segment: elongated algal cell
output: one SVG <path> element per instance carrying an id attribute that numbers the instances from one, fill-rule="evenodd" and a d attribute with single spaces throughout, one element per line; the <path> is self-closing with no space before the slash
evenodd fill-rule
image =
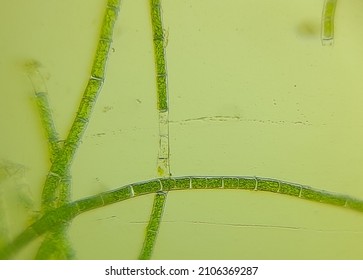
<path id="1" fill-rule="evenodd" d="M 321 31 L 321 35 L 322 45 L 325 46 L 329 46 L 333 45 L 334 39 L 334 19 L 337 2 L 337 0 L 325 0 L 323 10 L 322 16 Z"/>

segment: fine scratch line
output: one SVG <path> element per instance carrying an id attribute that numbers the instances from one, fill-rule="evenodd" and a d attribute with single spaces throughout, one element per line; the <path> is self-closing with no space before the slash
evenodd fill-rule
<path id="1" fill-rule="evenodd" d="M 333 232 L 331 233 L 339 232 L 362 233 L 363 231 L 359 230 L 351 230 L 329 229 L 318 229 L 303 227 L 294 226 L 280 225 L 257 224 L 252 224 L 230 223 L 207 222 L 203 221 L 178 221 L 166 220 L 162 222 L 165 224 L 187 224 L 200 225 L 213 226 L 230 227 L 235 228 L 258 229 L 287 230 L 298 231 L 321 232 Z M 137 225 L 141 224 L 143 225 L 149 223 L 146 221 L 137 221 L 135 222 L 128 222 L 128 224 L 132 224 Z"/>
<path id="2" fill-rule="evenodd" d="M 268 124 L 281 125 L 287 124 L 298 125 L 309 126 L 313 125 L 311 124 L 307 121 L 293 121 L 273 120 L 253 119 L 249 119 L 243 118 L 239 116 L 224 116 L 220 115 L 222 116 L 210 116 L 194 118 L 179 120 L 169 121 L 170 124 L 172 124 L 187 125 L 188 123 L 197 122 L 201 122 L 205 121 L 212 122 L 223 122 L 232 121 L 247 122 L 251 122 L 264 124 Z"/>

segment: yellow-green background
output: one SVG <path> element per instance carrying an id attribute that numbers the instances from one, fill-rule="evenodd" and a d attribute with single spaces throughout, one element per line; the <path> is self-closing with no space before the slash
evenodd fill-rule
<path id="1" fill-rule="evenodd" d="M 363 115 L 362 110 L 363 76 L 363 2 L 359 0 L 338 1 L 334 46 L 324 48 L 320 41 L 320 26 L 323 0 L 225 0 L 164 0 L 162 9 L 167 38 L 167 54 L 170 112 L 170 162 L 172 175 L 245 175 L 277 178 L 363 198 Z M 69 128 L 88 78 L 106 1 L 68 0 L 2 1 L 0 13 L 0 132 L 0 157 L 26 167 L 24 176 L 8 178 L 1 185 L 9 216 L 9 231 L 12 237 L 29 224 L 24 207 L 17 198 L 14 186 L 20 182 L 31 192 L 37 209 L 42 186 L 50 164 L 46 142 L 32 93 L 32 86 L 26 75 L 23 65 L 30 60 L 40 61 L 48 89 L 50 101 L 58 131 L 64 138 Z M 153 257 L 161 259 L 363 259 L 363 216 L 350 211 L 273 194 L 241 191 L 188 191 L 170 192 Z M 114 32 L 114 41 L 108 64 L 106 81 L 73 165 L 72 198 L 77 199 L 130 183 L 157 177 L 156 162 L 158 150 L 158 123 L 151 28 L 148 0 L 124 0 Z M 139 253 L 154 196 L 145 196 L 83 214 L 74 220 L 69 232 L 78 259 L 135 259 Z M 19 254 L 17 258 L 31 258 L 39 244 L 39 239 Z"/>

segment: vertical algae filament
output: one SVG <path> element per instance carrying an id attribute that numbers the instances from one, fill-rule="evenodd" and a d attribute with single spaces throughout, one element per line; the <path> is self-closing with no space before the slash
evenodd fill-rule
<path id="1" fill-rule="evenodd" d="M 156 82 L 157 92 L 157 107 L 159 114 L 159 149 L 157 167 L 157 174 L 161 177 L 166 177 L 170 176 L 169 153 L 169 108 L 168 101 L 167 78 L 167 72 L 165 52 L 168 34 L 163 27 L 162 21 L 161 6 L 160 0 L 150 0 L 150 5 L 151 21 L 153 37 Z"/>
<path id="2" fill-rule="evenodd" d="M 337 0 L 325 0 L 323 9 L 322 18 L 321 31 L 321 35 L 322 45 L 325 46 L 329 46 L 333 45 L 334 37 L 334 19 L 335 11 L 337 3 Z"/>

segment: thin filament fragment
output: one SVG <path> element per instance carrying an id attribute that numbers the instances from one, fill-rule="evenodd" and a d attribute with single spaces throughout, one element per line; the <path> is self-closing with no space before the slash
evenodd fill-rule
<path id="1" fill-rule="evenodd" d="M 322 16 L 321 31 L 321 35 L 322 45 L 325 46 L 329 46 L 333 45 L 334 39 L 334 19 L 337 2 L 337 0 L 325 0 L 323 10 Z"/>

